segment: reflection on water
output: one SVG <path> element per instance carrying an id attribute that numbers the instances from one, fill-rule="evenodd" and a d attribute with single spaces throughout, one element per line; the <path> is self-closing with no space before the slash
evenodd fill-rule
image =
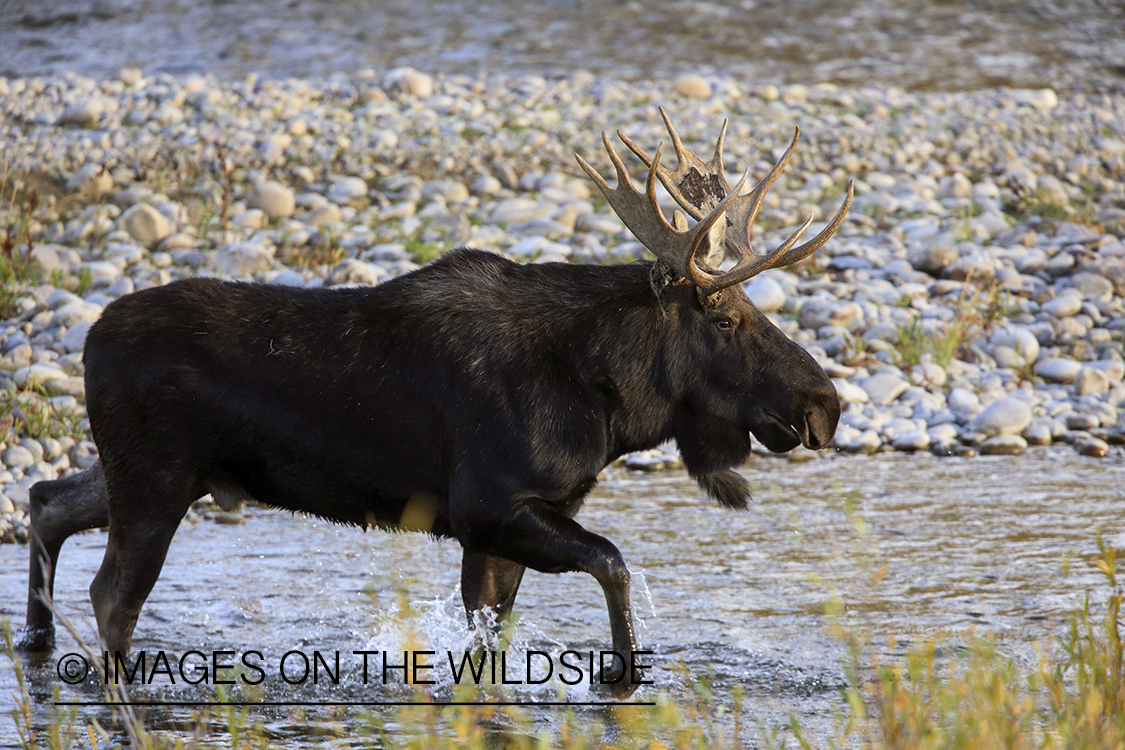
<path id="1" fill-rule="evenodd" d="M 912 88 L 962 90 L 999 85 L 1120 90 L 1125 73 L 1124 8 L 1118 3 L 1076 0 L 1064 3 L 999 0 L 971 4 L 917 0 L 840 3 L 825 0 L 744 0 L 732 3 L 679 0 L 617 3 L 571 0 L 537 3 L 514 0 L 383 0 L 373 3 L 326 0 L 241 0 L 237 2 L 202 2 L 179 0 L 9 0 L 0 4 L 0 48 L 10 52 L 0 59 L 0 75 L 24 76 L 71 71 L 97 76 L 114 76 L 123 65 L 141 66 L 149 73 L 210 73 L 222 78 L 240 78 L 253 71 L 273 77 L 309 76 L 411 65 L 428 72 L 480 73 L 573 71 L 583 69 L 624 79 L 666 79 L 683 72 L 727 72 L 748 84 L 833 82 L 855 86 L 875 82 Z"/>
<path id="2" fill-rule="evenodd" d="M 656 689 L 682 690 L 681 659 L 697 674 L 711 673 L 720 691 L 741 683 L 750 714 L 766 723 L 783 722 L 789 710 L 823 729 L 831 726 L 844 649 L 825 633 L 822 606 L 832 585 L 843 591 L 851 615 L 868 628 L 875 644 L 906 643 L 944 631 L 998 633 L 1015 653 L 1061 628 L 1067 613 L 1088 591 L 1099 597 L 1100 576 L 1088 566 L 1097 534 L 1125 548 L 1125 463 L 1076 457 L 1067 449 L 1037 449 L 1025 456 L 943 460 L 924 455 L 839 456 L 801 464 L 758 457 L 744 471 L 755 486 L 755 503 L 746 514 L 712 507 L 683 473 L 610 472 L 578 519 L 615 541 L 638 575 L 635 589 L 641 645 L 654 651 Z M 272 664 L 289 649 L 324 652 L 406 648 L 461 649 L 469 636 L 456 596 L 460 551 L 456 542 L 434 542 L 421 535 L 361 531 L 272 511 L 249 509 L 244 526 L 201 523 L 181 528 L 137 628 L 134 649 L 151 651 L 259 650 Z M 595 650 L 609 646 L 609 628 L 602 593 L 589 576 L 527 574 L 517 604 L 521 619 L 513 648 Z M 100 561 L 105 535 L 95 531 L 70 540 L 61 557 L 57 599 L 88 637 L 94 632 L 86 589 Z M 0 546 L 0 616 L 22 625 L 27 547 Z M 357 685 L 290 687 L 275 681 L 262 686 L 273 700 L 377 700 L 395 692 Z M 31 667 L 36 694 L 47 697 L 56 684 L 66 696 L 98 699 L 97 685 L 60 685 L 52 663 Z M 864 560 L 876 567 L 888 563 L 888 573 L 873 593 L 862 586 Z M 0 669 L 0 695 L 14 693 L 12 672 Z M 558 684 L 530 691 L 533 697 L 555 697 Z M 14 743 L 11 727 L 0 725 L 0 746 Z M 856 541 L 858 516 L 867 525 L 866 541 Z M 164 687 L 150 687 L 147 697 L 174 694 Z M 284 738 L 285 713 L 272 717 Z M 422 603 L 401 615 L 405 602 Z M 72 645 L 65 635 L 58 656 Z"/>

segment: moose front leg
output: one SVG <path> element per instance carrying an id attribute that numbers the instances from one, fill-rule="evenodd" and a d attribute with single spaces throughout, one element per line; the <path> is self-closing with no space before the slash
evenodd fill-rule
<path id="1" fill-rule="evenodd" d="M 502 507 L 469 503 L 470 514 L 453 501 L 453 523 L 468 558 L 478 555 L 495 556 L 544 573 L 585 572 L 593 576 L 603 589 L 609 614 L 613 649 L 620 657 L 599 679 L 599 684 L 618 698 L 629 697 L 640 683 L 630 667 L 633 655 L 637 651 L 629 593 L 630 574 L 620 551 L 607 539 L 591 532 L 547 503 L 537 499 L 523 499 Z"/>

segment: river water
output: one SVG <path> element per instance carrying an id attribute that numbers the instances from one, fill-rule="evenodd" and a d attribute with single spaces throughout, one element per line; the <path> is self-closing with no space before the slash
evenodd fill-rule
<path id="1" fill-rule="evenodd" d="M 852 86 L 876 81 L 910 88 L 956 91 L 999 85 L 1121 91 L 1125 78 L 1125 4 L 1103 0 L 980 0 L 968 3 L 928 0 L 879 0 L 857 4 L 815 0 L 743 0 L 731 2 L 692 0 L 604 3 L 593 0 L 551 0 L 537 4 L 515 0 L 381 0 L 377 2 L 317 0 L 0 0 L 0 75 L 21 76 L 74 72 L 96 76 L 115 75 L 122 66 L 139 66 L 149 73 L 210 73 L 222 78 L 240 78 L 251 72 L 274 76 L 315 76 L 410 65 L 426 72 L 505 73 L 588 70 L 625 79 L 659 79 L 685 72 L 725 72 L 749 84 L 833 82 Z"/>
<path id="2" fill-rule="evenodd" d="M 1041 448 L 1021 457 L 936 458 L 926 455 L 833 456 L 804 463 L 757 457 L 743 470 L 755 487 L 755 502 L 745 514 L 714 508 L 682 472 L 641 473 L 612 469 L 578 517 L 583 524 L 615 541 L 637 574 L 634 590 L 641 645 L 652 651 L 654 687 L 642 689 L 634 699 L 651 700 L 662 691 L 683 698 L 687 692 L 681 661 L 694 676 L 710 674 L 718 696 L 739 685 L 744 690 L 748 742 L 794 713 L 815 737 L 829 733 L 840 704 L 845 648 L 827 631 L 824 604 L 837 589 L 848 606 L 848 622 L 863 629 L 877 652 L 891 658 L 925 637 L 997 634 L 1007 652 L 1029 658 L 1034 644 L 1062 631 L 1070 611 L 1089 593 L 1093 602 L 1104 600 L 1105 585 L 1091 564 L 1097 535 L 1125 549 L 1125 461 L 1077 458 L 1068 448 Z M 402 687 L 360 683 L 358 650 L 428 650 L 461 652 L 470 642 L 457 596 L 459 546 L 418 535 L 368 532 L 252 507 L 240 526 L 206 521 L 182 526 L 137 627 L 134 649 L 175 659 L 189 651 L 261 651 L 264 699 L 276 701 L 404 700 Z M 589 576 L 531 574 L 523 581 L 509 655 L 522 672 L 528 648 L 557 655 L 568 648 L 584 652 L 608 647 L 608 621 L 601 592 Z M 56 600 L 87 639 L 95 632 L 86 588 L 101 560 L 105 533 L 92 531 L 69 540 L 61 558 Z M 52 687 L 66 700 L 101 700 L 100 690 L 92 678 L 70 687 L 56 676 L 56 660 L 75 646 L 65 634 L 50 661 L 27 661 L 39 724 L 49 719 Z M 341 683 L 288 685 L 276 668 L 289 650 L 343 655 Z M 0 617 L 22 625 L 27 547 L 0 546 Z M 567 689 L 555 678 L 542 687 L 512 687 L 515 700 L 593 699 L 584 685 Z M 275 741 L 301 747 L 310 729 L 279 709 L 263 715 Z M 159 701 L 215 696 L 158 678 L 131 697 Z M 191 716 L 188 708 L 152 714 L 156 728 Z M 15 694 L 13 670 L 0 668 L 0 696 Z M 864 571 L 887 564 L 889 572 L 876 587 L 868 588 Z M 0 747 L 15 746 L 14 728 L 0 721 Z M 433 688 L 436 699 L 450 699 L 450 679 Z M 81 715 L 106 721 L 106 708 L 86 708 Z M 287 661 L 293 682 L 301 675 L 298 662 Z M 558 716 L 546 710 L 538 720 L 550 722 Z"/>

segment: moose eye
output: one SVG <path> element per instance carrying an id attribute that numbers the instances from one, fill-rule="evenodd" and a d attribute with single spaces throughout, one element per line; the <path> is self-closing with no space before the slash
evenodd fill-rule
<path id="1" fill-rule="evenodd" d="M 716 326 L 719 330 L 726 331 L 732 329 L 733 325 L 732 321 L 728 318 L 723 318 L 716 321 Z"/>

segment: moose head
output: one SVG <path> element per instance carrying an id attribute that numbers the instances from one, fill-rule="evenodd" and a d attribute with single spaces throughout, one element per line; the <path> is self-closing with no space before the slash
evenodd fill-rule
<path id="1" fill-rule="evenodd" d="M 703 366 L 691 375 L 700 382 L 694 389 L 693 413 L 707 412 L 713 419 L 686 418 L 675 436 L 690 472 L 723 505 L 746 507 L 745 483 L 721 469 L 742 461 L 750 451 L 750 432 L 772 451 L 784 452 L 800 444 L 816 450 L 827 446 L 832 440 L 840 414 L 838 395 L 830 380 L 811 356 L 788 338 L 761 313 L 747 297 L 740 284 L 764 271 L 796 263 L 821 248 L 842 224 L 853 198 L 853 185 L 849 183 L 845 200 L 830 223 L 811 240 L 797 244 L 814 220 L 811 216 L 781 245 L 764 255 L 754 253 L 750 230 L 765 197 L 794 152 L 800 131 L 768 174 L 749 193 L 741 194 L 749 175 L 749 169 L 731 190 L 722 161 L 727 124 L 724 120 L 711 160 L 705 162 L 685 146 L 662 107 L 660 111 L 679 163 L 672 171 L 661 164 L 662 145 L 652 156 L 618 130 L 619 137 L 649 169 L 644 192 L 636 190 L 622 160 L 603 130 L 602 140 L 617 174 L 617 188 L 613 188 L 579 155 L 577 161 L 628 228 L 655 255 L 654 286 L 694 290 L 697 336 L 685 339 L 692 350 L 688 357 Z M 655 188 L 657 179 L 695 223 L 691 226 L 683 213 L 675 210 L 671 224 L 659 206 Z M 738 259 L 730 270 L 717 269 L 727 253 Z"/>

